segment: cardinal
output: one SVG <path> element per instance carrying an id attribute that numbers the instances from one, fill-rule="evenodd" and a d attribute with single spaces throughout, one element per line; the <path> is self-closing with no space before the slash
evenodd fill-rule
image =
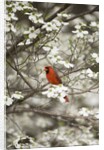
<path id="1" fill-rule="evenodd" d="M 46 73 L 46 77 L 49 82 L 50 83 L 56 85 L 62 84 L 62 82 L 59 76 L 54 69 L 50 66 L 46 66 L 44 69 Z M 69 102 L 69 100 L 67 96 L 64 97 L 65 101 L 65 102 Z"/>

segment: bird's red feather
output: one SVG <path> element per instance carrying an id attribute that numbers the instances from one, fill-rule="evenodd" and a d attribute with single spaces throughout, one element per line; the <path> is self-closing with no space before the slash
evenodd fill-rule
<path id="1" fill-rule="evenodd" d="M 53 68 L 50 66 L 49 67 L 49 71 L 46 75 L 47 78 L 50 83 L 53 84 L 58 85 L 62 83 L 61 79 L 60 78 Z"/>

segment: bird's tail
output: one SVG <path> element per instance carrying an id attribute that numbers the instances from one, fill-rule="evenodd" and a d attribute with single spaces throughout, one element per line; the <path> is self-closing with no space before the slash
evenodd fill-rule
<path id="1" fill-rule="evenodd" d="M 64 97 L 65 101 L 65 102 L 69 102 L 69 100 L 67 96 Z"/>

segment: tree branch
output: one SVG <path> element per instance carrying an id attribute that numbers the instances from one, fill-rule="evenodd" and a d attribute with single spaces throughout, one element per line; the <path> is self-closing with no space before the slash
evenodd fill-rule
<path id="1" fill-rule="evenodd" d="M 32 112 L 38 114 L 43 115 L 54 118 L 58 120 L 61 120 L 69 122 L 73 124 L 80 124 L 84 126 L 86 126 L 90 123 L 94 125 L 95 125 L 96 120 L 98 123 L 98 119 L 97 119 L 92 116 L 84 117 L 86 116 L 78 116 L 66 114 L 67 115 L 59 114 L 55 113 L 42 110 L 36 109 L 37 108 L 30 109 L 32 108 L 27 109 L 25 108 L 21 108 L 23 109 L 8 110 L 7 109 L 7 113 L 6 111 L 7 115 L 14 113 L 13 114 L 17 113 L 15 114 L 25 113 L 23 112 L 27 113 Z"/>
<path id="2" fill-rule="evenodd" d="M 97 6 L 92 9 L 85 12 L 79 14 L 73 17 L 66 20 L 64 21 L 67 22 L 68 22 L 80 17 L 84 16 L 88 14 L 90 14 L 96 11 L 98 11 L 99 6 Z"/>
<path id="3" fill-rule="evenodd" d="M 44 20 L 47 22 L 51 21 L 52 20 L 57 17 L 57 14 L 63 11 L 69 7 L 70 6 L 72 5 L 66 4 L 64 5 L 58 10 L 53 14 L 46 19 Z"/>

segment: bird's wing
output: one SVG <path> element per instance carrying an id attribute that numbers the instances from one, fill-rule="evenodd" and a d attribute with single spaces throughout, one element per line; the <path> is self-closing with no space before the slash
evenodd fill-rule
<path id="1" fill-rule="evenodd" d="M 62 82 L 62 81 L 57 73 L 55 71 L 55 74 L 56 78 L 60 85 Z"/>

